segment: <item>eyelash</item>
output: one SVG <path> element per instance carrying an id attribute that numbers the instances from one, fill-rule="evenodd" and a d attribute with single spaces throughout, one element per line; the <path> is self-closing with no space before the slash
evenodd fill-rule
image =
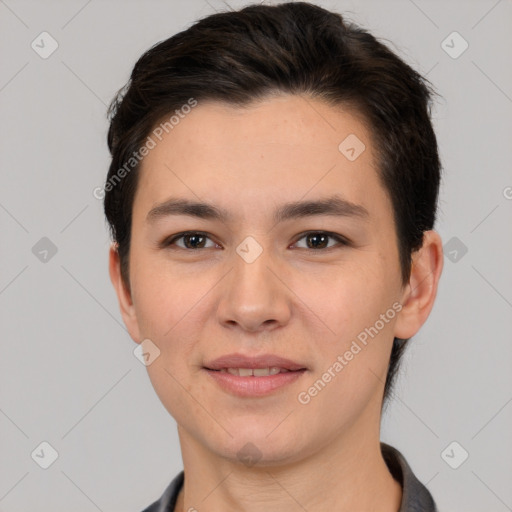
<path id="1" fill-rule="evenodd" d="M 324 235 L 337 241 L 338 245 L 333 246 L 320 249 L 305 248 L 306 250 L 318 252 L 321 251 L 326 251 L 344 246 L 350 246 L 349 240 L 335 233 L 324 231 L 306 231 L 308 232 L 301 233 L 294 243 L 295 244 L 304 238 L 311 234 Z M 212 241 L 208 233 L 199 231 L 186 231 L 172 236 L 164 240 L 161 245 L 162 247 L 167 248 L 173 245 L 177 241 L 188 235 L 197 235 L 205 237 Z M 209 247 L 195 249 L 191 249 L 184 247 L 174 246 L 178 248 L 189 252 L 209 249 Z"/>

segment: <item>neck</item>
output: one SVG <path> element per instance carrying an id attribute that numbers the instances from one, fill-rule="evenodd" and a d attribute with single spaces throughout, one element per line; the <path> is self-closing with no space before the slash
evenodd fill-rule
<path id="1" fill-rule="evenodd" d="M 284 464 L 270 461 L 249 467 L 236 460 L 214 453 L 182 428 L 178 427 L 185 471 L 184 486 L 180 494 L 175 508 L 176 512 L 207 509 L 212 512 L 265 512 L 269 510 L 306 510 L 310 512 L 324 512 L 329 509 L 344 512 L 359 510 L 378 510 L 382 512 L 399 512 L 402 495 L 401 485 L 394 480 L 381 454 L 378 427 L 375 435 L 371 436 L 356 427 L 335 439 L 328 439 L 322 447 L 296 461 Z"/>

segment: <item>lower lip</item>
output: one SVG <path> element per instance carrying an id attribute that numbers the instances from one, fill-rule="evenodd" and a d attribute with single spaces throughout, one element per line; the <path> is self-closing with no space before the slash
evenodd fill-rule
<path id="1" fill-rule="evenodd" d="M 294 382 L 302 376 L 307 370 L 303 370 L 286 372 L 273 375 L 259 377 L 249 376 L 242 377 L 218 371 L 211 370 L 203 369 L 217 382 L 222 389 L 236 396 L 243 397 L 257 397 L 267 395 Z"/>

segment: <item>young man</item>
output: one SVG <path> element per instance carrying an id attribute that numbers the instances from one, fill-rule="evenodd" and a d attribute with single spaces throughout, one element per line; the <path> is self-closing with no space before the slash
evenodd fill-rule
<path id="1" fill-rule="evenodd" d="M 398 450 L 380 442 L 380 419 L 404 345 L 423 325 L 433 305 L 442 268 L 442 243 L 434 226 L 440 174 L 437 145 L 430 119 L 431 90 L 424 79 L 368 33 L 320 7 L 300 2 L 275 6 L 253 5 L 236 12 L 214 14 L 151 49 L 136 63 L 127 88 L 114 100 L 108 142 L 113 157 L 105 189 L 105 210 L 114 241 L 110 254 L 110 272 L 125 323 L 134 341 L 143 345 L 149 376 L 160 400 L 177 422 L 184 469 L 147 511 L 259 512 L 264 511 L 436 511 L 434 501 Z"/>

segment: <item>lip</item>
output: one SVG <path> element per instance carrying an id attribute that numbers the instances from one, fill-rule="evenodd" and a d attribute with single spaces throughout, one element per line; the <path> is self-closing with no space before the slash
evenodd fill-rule
<path id="1" fill-rule="evenodd" d="M 270 354 L 265 354 L 257 356 L 246 356 L 242 354 L 232 353 L 220 357 L 204 364 L 204 368 L 208 370 L 219 370 L 225 368 L 246 368 L 250 369 L 259 368 L 277 367 L 286 369 L 292 371 L 307 369 L 305 365 L 299 363 L 286 358 Z M 262 378 L 266 377 L 258 377 Z"/>
<path id="2" fill-rule="evenodd" d="M 238 376 L 204 368 L 202 369 L 225 391 L 237 397 L 261 397 L 270 394 L 299 379 L 306 373 L 307 369 L 286 372 L 273 375 L 257 377 L 253 376 Z"/>
<path id="3" fill-rule="evenodd" d="M 237 397 L 261 397 L 272 393 L 296 381 L 308 370 L 304 365 L 286 358 L 269 354 L 251 357 L 234 353 L 225 355 L 206 363 L 203 369 L 223 390 Z M 230 368 L 268 368 L 276 366 L 290 371 L 273 375 L 257 377 L 253 376 L 239 376 L 221 372 L 218 370 Z"/>

